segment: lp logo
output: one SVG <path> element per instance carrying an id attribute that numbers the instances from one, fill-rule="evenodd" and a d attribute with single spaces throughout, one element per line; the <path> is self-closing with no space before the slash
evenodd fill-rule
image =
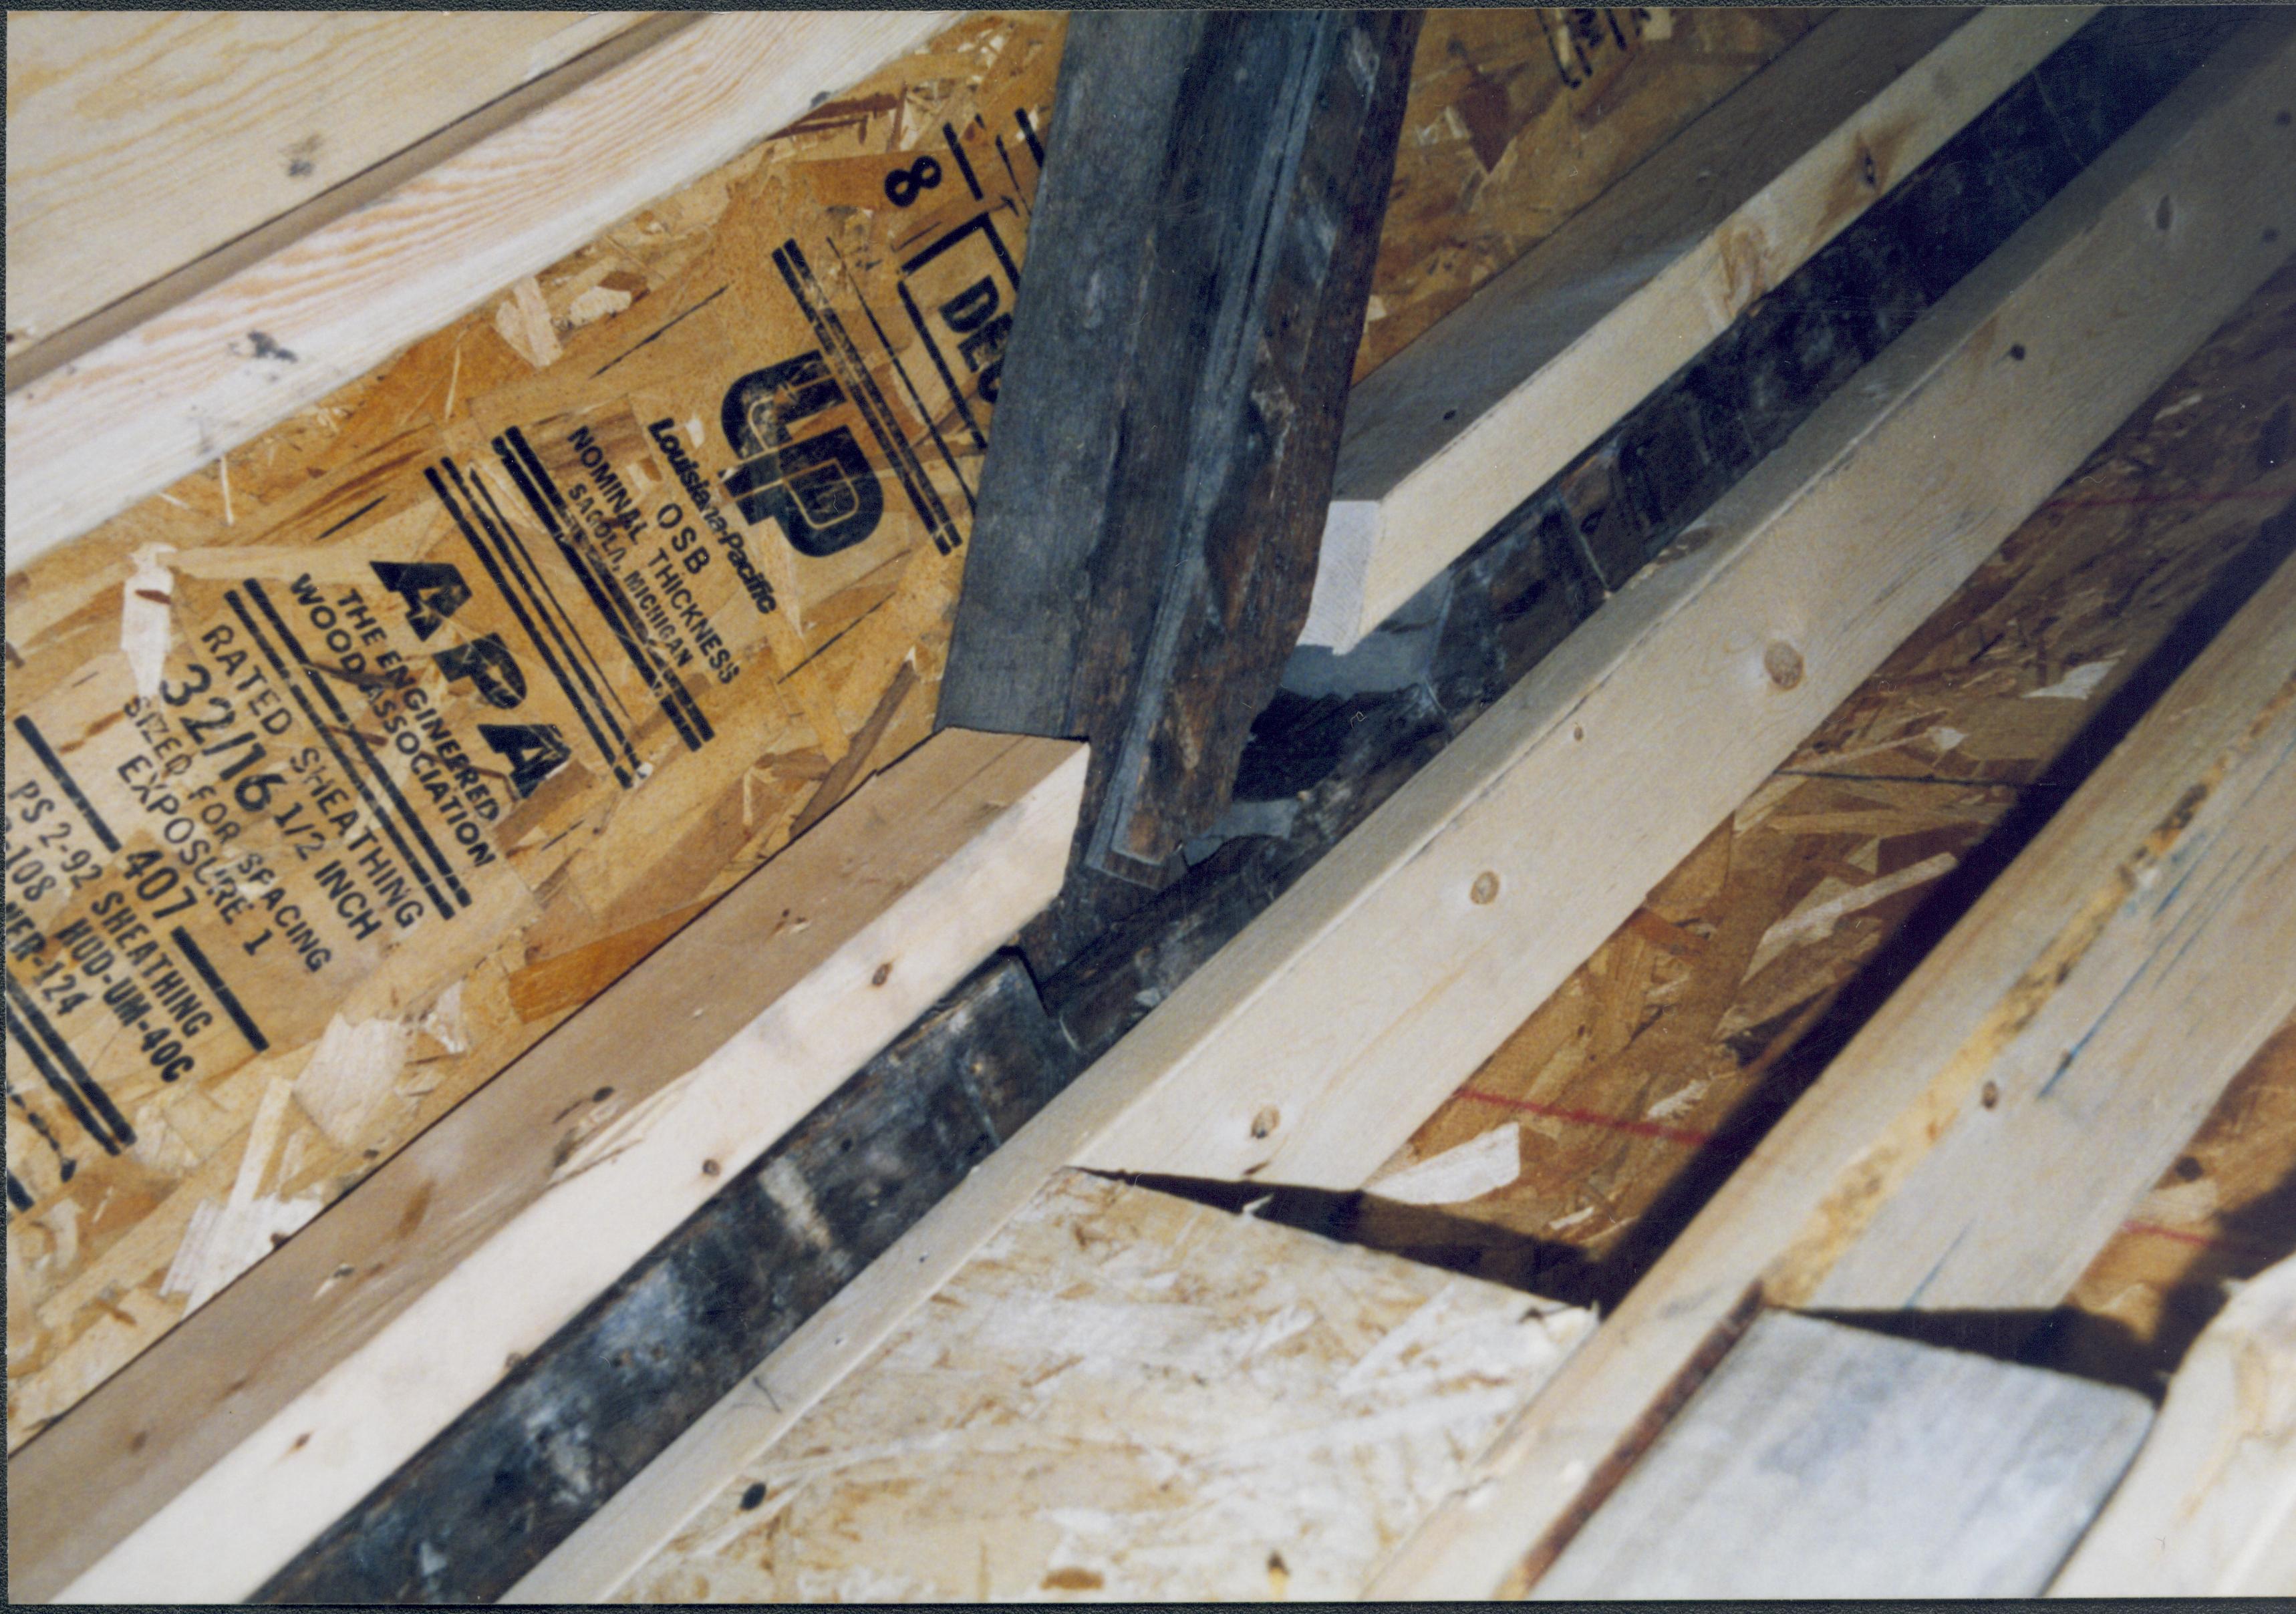
<path id="1" fill-rule="evenodd" d="M 744 463 L 726 477 L 726 485 L 747 521 L 775 520 L 799 553 L 823 558 L 862 542 L 873 532 L 883 514 L 882 490 L 851 430 L 841 425 L 797 441 L 792 428 L 844 401 L 845 395 L 816 350 L 742 377 L 727 390 L 720 417 L 727 440 Z"/>

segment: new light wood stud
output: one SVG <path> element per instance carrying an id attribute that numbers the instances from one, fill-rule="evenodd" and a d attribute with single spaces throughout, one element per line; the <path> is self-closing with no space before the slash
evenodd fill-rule
<path id="1" fill-rule="evenodd" d="M 2049 1307 L 2166 1163 L 2145 1112 L 2156 1105 L 2181 1144 L 2239 1063 L 2296 1004 L 2296 981 L 2276 965 L 2296 944 L 2296 566 L 2284 565 L 1748 1159 L 1456 1497 L 1398 1554 L 1378 1583 L 1382 1595 L 1481 1595 L 1532 1583 L 1628 1462 L 1660 1400 L 1739 1324 L 1751 1293 L 1784 1305 L 1866 1306 Z M 2287 209 L 2296 140 L 2274 120 L 2296 86 L 2296 29 L 2276 17 L 2234 40 L 2074 188 L 2109 179 L 2120 200 L 2077 238 L 2099 290 L 2129 322 L 2177 320 L 2192 282 L 2169 280 L 2161 245 L 2180 224 L 2212 219 L 2226 250 L 2291 225 L 2258 218 Z M 1882 1230 L 1921 1207 L 1954 1221 L 1964 1252 L 1950 1291 L 1883 1278 L 1899 1271 Z M 2087 333 L 2094 388 L 2136 356 L 2060 291 L 2051 307 Z M 2044 1159 L 2038 1176 L 2012 1150 L 2053 1121 L 2078 1170 Z M 1986 1155 L 1996 1176 L 1973 1202 L 1954 1204 L 1973 1156 Z M 2010 315 L 1995 331 L 2043 358 L 2037 326 Z M 2226 311 L 2212 300 L 2176 339 L 2181 352 Z M 2141 1028 L 2115 1012 L 2124 993 L 2143 1003 Z M 2062 1063 L 2066 1102 L 2053 1102 L 2049 1082 Z M 2082 397 L 2076 385 L 2057 404 L 2068 414 Z"/>
<path id="2" fill-rule="evenodd" d="M 11 570 L 293 414 L 488 296 L 573 250 L 619 217 L 692 180 L 948 24 L 953 12 L 717 13 L 359 209 L 6 397 L 7 563 Z"/>
<path id="3" fill-rule="evenodd" d="M 2135 1464 L 2048 1589 L 2052 1597 L 2296 1596 L 2296 1257 L 2291 1257 L 2243 1284 L 2194 1344 L 2172 1380 L 2161 1412 Z"/>
<path id="4" fill-rule="evenodd" d="M 1064 1163 L 1352 1188 L 1629 912 L 1639 898 L 2284 258 L 2296 224 L 2296 162 L 2274 117 L 2289 82 L 2288 25 L 2276 18 L 2252 29 L 2083 176 L 1711 512 L 1677 554 L 1625 591 L 762 1364 L 774 1405 L 737 1392 L 710 1412 L 511 1593 L 512 1602 L 606 1596 L 750 1459 L 871 1351 Z M 1497 1520 L 1504 1545 L 1474 1547 L 1463 1574 L 1443 1575 L 1442 1547 L 1416 1553 L 1402 1583 L 1485 1596 L 1529 1539 Z M 1578 1431 L 1569 1497 L 1653 1393 L 1643 1385 Z"/>
<path id="5" fill-rule="evenodd" d="M 1088 1167 L 1358 1187 L 1443 1098 L 1631 912 L 1650 887 L 1728 812 L 2285 258 L 2296 229 L 2296 134 L 2273 121 L 2287 93 L 2287 22 L 2276 19 L 2243 38 L 2078 179 L 1687 531 L 1671 553 L 1615 597 L 1128 1039 L 1153 1085 L 1119 1126 L 1078 1157 Z"/>
<path id="6" fill-rule="evenodd" d="M 2120 1478 L 2152 1422 L 2151 1405 L 2136 1392 L 1781 1311 L 1759 1318 L 1538 1586 L 1540 1599 L 1991 1597 L 2037 1595 Z"/>
<path id="7" fill-rule="evenodd" d="M 18 12 L 8 20 L 7 350 L 12 385 L 26 381 L 20 360 L 76 322 L 317 197 L 631 28 L 644 12 L 480 12 L 442 19 L 414 12 Z"/>
<path id="8" fill-rule="evenodd" d="M 11 1462 L 11 1584 L 20 1596 L 140 1601 L 241 1598 L 489 1387 L 1030 917 L 1056 890 L 1074 827 L 1086 754 L 1070 743 L 948 731 L 891 769 L 595 1000 L 584 1012 Z"/>
<path id="9" fill-rule="evenodd" d="M 1348 649 L 1550 479 L 2078 29 L 2094 7 L 1996 7 L 1976 12 L 1915 8 L 1851 9 L 1831 17 L 1353 391 L 1305 643 Z"/>

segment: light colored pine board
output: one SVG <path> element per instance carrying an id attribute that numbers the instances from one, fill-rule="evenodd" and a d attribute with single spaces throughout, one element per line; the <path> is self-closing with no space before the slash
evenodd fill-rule
<path id="1" fill-rule="evenodd" d="M 332 225 L 6 397 L 9 570 L 112 515 L 300 410 L 504 286 L 545 267 L 629 213 L 722 164 L 763 135 L 948 25 L 951 12 L 846 12 L 715 14 Z"/>
<path id="2" fill-rule="evenodd" d="M 2136 1392 L 1786 1313 L 1767 1313 L 1752 1325 L 1538 1585 L 1538 1599 L 2025 1597 L 2037 1596 L 2120 1479 L 2152 1421 L 2152 1405 Z"/>
<path id="3" fill-rule="evenodd" d="M 1485 1462 L 1467 1499 L 1447 1504 L 1382 1574 L 1383 1594 L 1480 1595 L 1533 1581 L 1632 1451 L 1641 1424 L 1740 1319 L 1750 1292 L 1785 1306 L 1841 1294 L 1827 1276 L 1926 1164 L 1938 1140 L 1997 1140 L 1996 1124 L 2030 1102 L 2088 1025 L 2107 1043 L 2123 1036 L 2111 1004 L 2137 985 L 2155 1019 L 2122 1079 L 2185 1115 L 2180 1143 L 2233 1071 L 2296 1003 L 2296 980 L 2277 964 L 2296 943 L 2296 883 L 2291 877 L 2296 739 L 2296 565 L 2284 565 L 1784 1118 Z M 2164 253 L 2164 240 L 2198 218 L 2225 256 L 2262 234 L 2258 210 L 2288 207 L 2296 138 L 2274 121 L 2296 82 L 2296 29 L 2276 16 L 2236 37 L 2059 201 L 2097 210 L 2056 266 L 2088 268 L 2072 287 L 2035 279 L 2046 315 L 2075 320 L 2088 376 L 2055 397 L 2059 419 L 2126 381 L 2156 382 L 2168 366 L 2139 365 L 2136 337 L 2181 317 L 2195 279 L 2163 274 L 2184 252 L 2210 252 L 2205 239 Z M 2105 1093 L 2077 1178 L 2039 1175 L 2005 1152 L 1967 1226 L 1964 1247 L 2000 1279 L 1997 1289 L 1957 1288 L 1960 1306 L 2052 1307 L 2164 1164 L 2142 1135 L 2120 1156 Z M 2061 1199 L 2110 1208 L 2087 1249 L 2066 1249 L 2081 1225 Z M 2193 344 L 2226 308 L 2214 302 L 2168 340 L 2169 355 Z M 2019 310 L 2008 309 L 1995 330 L 2046 358 Z M 2071 1267 L 2052 1293 L 2016 1286 L 2065 1262 Z M 1939 1304 L 1917 1284 L 1874 1305 Z M 2040 232 L 2030 229 L 1978 274 L 1989 277 Z M 2115 310 L 2109 321 L 2077 306 L 2084 291 Z M 1986 424 L 1993 442 L 2023 433 L 1997 419 Z M 2178 977 L 2181 993 L 2152 989 L 2161 974 Z"/>
<path id="4" fill-rule="evenodd" d="M 2052 1596 L 2120 1597 L 2296 1596 L 2296 1258 L 2289 1258 L 2247 1282 L 2202 1334 L 2176 1375 L 2153 1430 L 2133 1467 L 2048 1589 Z"/>
<path id="5" fill-rule="evenodd" d="M 1373 1175 L 1411 1130 L 1874 666 L 2284 258 L 2259 210 L 2286 203 L 2287 140 L 2269 122 L 2287 49 L 2276 21 L 2168 102 L 1837 397 L 1702 524 L 1700 545 L 1630 586 L 930 1214 L 768 1359 L 777 1407 L 736 1393 L 711 1410 L 512 1593 L 514 1601 L 604 1595 L 953 1273 L 1062 1165 L 1131 1161 L 1185 1174 L 1354 1188 Z M 1598 1460 L 1649 1398 L 1596 1409 L 1578 1435 Z M 1528 1535 L 1446 1583 L 1481 1597 L 1496 1583 Z M 1774 634 L 1798 643 L 1802 682 L 1781 691 L 1761 667 Z M 1290 1150 L 1284 1120 L 1305 1113 L 1317 1148 Z M 2169 229 L 2155 225 L 2162 193 L 2175 197 Z M 1473 900 L 1487 871 L 1498 900 Z"/>
<path id="6" fill-rule="evenodd" d="M 1518 1176 L 1449 1212 L 1467 1223 L 1454 1242 L 1481 1246 L 1469 1272 L 1535 1286 L 1565 1244 L 1599 1274 L 1596 1292 L 1619 1297 L 1675 1229 L 1820 1069 L 1819 1064 L 1942 931 L 1928 905 L 1971 899 L 1971 856 L 1998 868 L 1996 827 L 2021 842 L 2102 758 L 2094 725 L 2131 723 L 2200 647 L 2185 619 L 2219 591 L 2263 524 L 2296 502 L 2288 353 L 2296 344 L 2296 265 L 2277 273 L 1756 791 L 1652 889 L 1632 916 L 1456 1090 L 1382 1169 L 1382 1179 L 1505 1131 L 1520 1135 Z M 2268 1196 L 2296 1167 L 2296 1023 L 2267 1045 L 2076 1288 L 2069 1303 L 2107 1324 L 2053 1329 L 2044 1365 L 2149 1389 L 2158 1387 L 2220 1302 L 2219 1277 L 2248 1277 L 2274 1257 Z M 2093 676 L 2107 669 L 2085 699 L 2044 694 Z M 1382 1247 L 1377 1212 L 1367 1207 L 1357 1234 Z"/>
<path id="7" fill-rule="evenodd" d="M 970 20 L 258 438 L 7 578 L 8 978 L 26 991 L 136 1133 L 116 1154 L 83 1129 L 12 1035 L 6 1052 L 8 1167 L 23 1191 L 8 1229 L 9 1446 L 14 1450 L 168 1329 L 238 1266 L 194 1258 L 226 1247 L 242 1265 L 345 1192 L 931 730 L 980 447 L 946 421 L 954 404 L 900 389 L 894 366 L 931 389 L 939 306 L 1002 266 L 988 232 L 1019 266 L 1035 167 L 1019 122 L 1043 121 L 1062 36 L 1058 13 Z M 890 396 L 882 437 L 847 395 L 799 432 L 850 430 L 867 459 L 882 518 L 865 539 L 827 557 L 800 553 L 776 520 L 726 496 L 724 478 L 743 463 L 723 405 L 745 379 L 821 345 L 773 258 L 785 245 L 817 267 L 827 305 Z M 576 550 L 652 611 L 644 650 L 627 644 L 508 472 L 496 445 L 515 429 L 571 502 L 624 511 L 628 536 Z M 495 574 L 427 481 L 446 462 L 482 480 L 532 575 Z M 471 595 L 429 634 L 375 563 L 453 566 Z M 374 1103 L 329 1103 L 311 1067 L 322 1045 L 352 1036 L 396 1071 L 369 1074 Z M 523 797 L 488 729 L 554 726 L 570 755 Z M 525 696 L 501 707 L 440 659 L 495 635 L 519 666 Z M 258 586 L 313 661 L 269 666 L 237 610 Z M 171 979 L 161 1036 L 127 1033 L 102 994 Z M 154 934 L 74 960 L 60 936 L 121 917 L 123 901 Z M 268 1045 L 243 1034 L 172 938 L 182 926 Z M 709 727 L 681 733 L 640 664 L 656 659 Z M 208 1237 L 242 1180 L 265 1213 L 246 1241 Z M 166 647 L 161 699 L 141 703 L 127 642 Z M 264 1095 L 280 1077 L 301 1086 L 255 1151 Z M 35 732 L 115 840 L 110 848 L 29 741 Z M 886 183 L 938 151 L 944 181 L 914 195 Z M 949 158 L 943 123 L 961 131 L 984 194 L 974 200 Z M 452 890 L 406 821 L 421 824 L 472 901 Z M 918 268 L 892 242 L 957 240 Z M 915 496 L 891 463 L 896 449 L 923 465 Z M 192 1069 L 155 1065 L 172 1041 Z M 362 685 L 319 668 L 392 677 Z M 989 427 L 975 376 L 965 403 Z M 390 815 L 380 827 L 355 775 Z"/>
<path id="8" fill-rule="evenodd" d="M 209 1601 L 242 1597 L 578 1311 L 1043 906 L 1058 889 L 1076 821 L 1086 757 L 1077 744 L 950 731 L 896 766 L 598 998 L 579 1015 L 11 1463 L 11 1583 L 21 1594 L 76 1600 Z"/>
<path id="9" fill-rule="evenodd" d="M 1820 1216 L 1844 1219 L 1789 1260 L 1789 1270 L 1854 1236 L 1808 1292 L 1820 1307 L 1948 1310 L 2054 1304 L 2065 1294 L 2209 1114 L 2226 1086 L 2296 1004 L 2296 632 L 2267 644 L 2251 616 L 2252 679 L 2190 682 L 2169 693 L 2148 736 L 2154 796 L 2114 800 L 2112 818 L 2079 840 L 2080 797 L 2069 803 L 2056 855 L 2116 873 L 2081 919 L 2035 954 L 2038 914 L 2060 911 L 2068 889 L 2020 882 L 2027 905 L 1990 913 L 2010 932 L 1987 959 L 1994 972 L 1959 979 L 1993 987 L 2021 942 L 2030 963 L 2002 1012 L 1957 1046 L 1936 1089 L 1861 1163 L 1859 1182 L 1842 1184 Z M 2257 603 L 2296 623 L 2296 564 Z M 2228 742 L 2219 725 L 2204 720 L 2226 709 L 2250 713 L 2254 727 Z M 2142 852 L 2112 840 L 2158 808 Z M 2040 984 L 2043 967 L 2076 971 L 2062 988 Z"/>
<path id="10" fill-rule="evenodd" d="M 2083 175 L 1758 468 L 1136 1030 L 1110 1058 L 1141 1074 L 1143 1100 L 1076 1162 L 1096 1167 L 1357 1187 L 1705 835 L 2288 255 L 2296 207 L 2296 136 L 2273 122 L 2287 63 L 2277 33 L 2254 37 Z"/>
<path id="11" fill-rule="evenodd" d="M 7 353 L 12 373 L 20 355 L 80 319 L 329 190 L 631 27 L 644 12 L 59 12 L 11 14 L 7 26 Z"/>
<path id="12" fill-rule="evenodd" d="M 750 1463 L 619 1592 L 629 1602 L 1225 1600 L 1353 1597 L 1376 1561 L 1513 1406 L 1535 1391 L 1593 1323 L 1589 1313 L 1137 1187 L 1070 1171 L 1055 1177 L 853 1377 Z M 774 1389 L 770 1372 L 748 1392 L 761 1401 Z"/>
<path id="13" fill-rule="evenodd" d="M 1301 642 L 1345 650 L 1378 624 L 1923 160 L 2079 28 L 2093 7 L 2000 7 L 1978 12 L 1919 8 L 1852 10 L 1827 20 L 1357 388 L 1351 400 L 1316 598 Z"/>

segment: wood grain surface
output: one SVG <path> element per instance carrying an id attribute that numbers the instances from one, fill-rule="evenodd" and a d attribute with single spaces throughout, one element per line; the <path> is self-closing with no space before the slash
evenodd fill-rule
<path id="1" fill-rule="evenodd" d="M 467 12 L 440 18 L 415 12 L 54 12 L 11 14 L 7 25 L 8 361 L 81 318 L 304 202 L 632 26 L 644 12 Z"/>

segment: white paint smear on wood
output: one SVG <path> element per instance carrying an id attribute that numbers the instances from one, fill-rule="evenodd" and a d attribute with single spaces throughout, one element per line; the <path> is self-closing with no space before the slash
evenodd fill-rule
<path id="1" fill-rule="evenodd" d="M 138 695 L 147 702 L 159 695 L 172 632 L 172 573 L 159 557 L 174 553 L 172 545 L 152 545 L 137 549 L 133 555 L 134 569 L 124 585 L 119 644 L 128 660 Z"/>
<path id="2" fill-rule="evenodd" d="M 1416 1205 L 1444 1205 L 1470 1200 L 1513 1183 L 1521 1174 L 1521 1129 L 1518 1123 L 1508 1122 L 1483 1133 L 1472 1140 L 1390 1174 L 1367 1185 L 1365 1192 L 1396 1202 Z"/>
<path id="3" fill-rule="evenodd" d="M 310 1118 L 334 1143 L 345 1149 L 358 1147 L 366 1125 L 383 1101 L 393 1094 L 397 1079 L 406 1061 L 412 1043 L 410 1028 L 398 1020 L 381 1020 L 351 1022 L 338 1015 L 332 1020 L 303 1071 L 294 1081 L 294 1094 Z"/>
<path id="4" fill-rule="evenodd" d="M 461 1054 L 471 1047 L 470 1033 L 463 1004 L 464 981 L 456 980 L 447 987 L 421 1021 L 420 1028 L 450 1054 Z"/>
<path id="5" fill-rule="evenodd" d="M 496 306 L 493 323 L 497 332 L 524 359 L 537 369 L 545 368 L 561 356 L 562 350 L 546 304 L 535 277 L 529 274 L 514 283 L 509 295 Z"/>
<path id="6" fill-rule="evenodd" d="M 323 1206 L 316 1195 L 288 1200 L 258 1192 L 285 1127 L 293 1087 L 285 1078 L 273 1078 L 259 1100 L 230 1197 L 221 1207 L 208 1200 L 196 1205 L 160 1290 L 161 1296 L 185 1295 L 187 1311 L 195 1310 L 313 1218 Z"/>
<path id="7" fill-rule="evenodd" d="M 1864 884 L 1850 887 L 1829 877 L 1794 911 L 1774 923 L 1766 932 L 1745 971 L 1749 979 L 1792 946 L 1828 938 L 1841 919 L 1906 889 L 1941 877 L 1956 866 L 1957 859 L 1951 853 L 1941 853 Z"/>
<path id="8" fill-rule="evenodd" d="M 2116 657 L 2081 665 L 2069 671 L 2055 683 L 2027 692 L 2025 699 L 2062 699 L 2085 701 L 2092 696 L 2119 660 Z"/>

